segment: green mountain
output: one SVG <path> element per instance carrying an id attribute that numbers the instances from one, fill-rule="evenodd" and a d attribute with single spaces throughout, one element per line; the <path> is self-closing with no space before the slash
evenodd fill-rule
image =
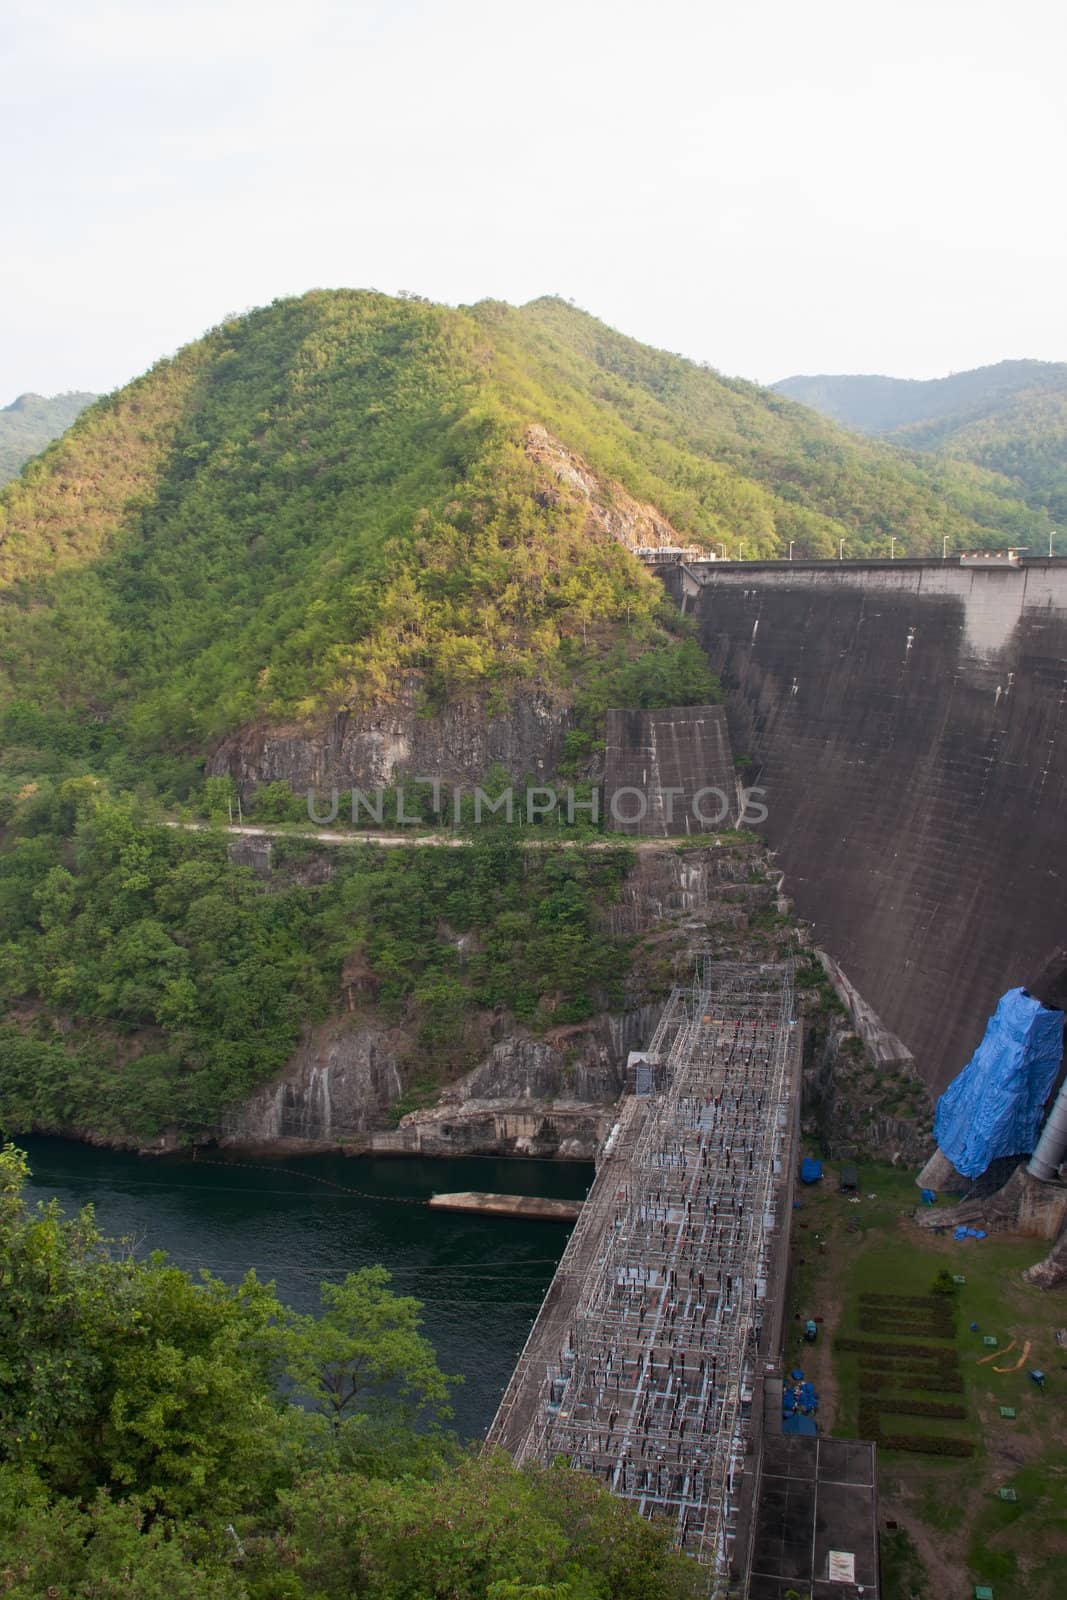
<path id="1" fill-rule="evenodd" d="M 598 660 L 668 646 L 659 592 L 624 544 L 685 540 L 750 556 L 783 554 L 791 539 L 800 554 L 884 552 L 893 533 L 901 553 L 940 552 L 943 533 L 954 543 L 997 545 L 1022 536 L 1034 519 L 1003 479 L 965 464 L 914 457 L 850 435 L 782 397 L 631 341 L 559 299 L 454 309 L 367 292 L 332 291 L 280 302 L 225 324 L 82 414 L 69 432 L 0 494 L 0 702 L 10 742 L 32 748 L 199 752 L 247 722 L 320 721 L 339 708 L 389 698 L 401 678 L 419 683 L 429 705 L 458 692 L 490 693 L 500 704 L 522 682 L 572 694 Z"/>
<path id="2" fill-rule="evenodd" d="M 796 376 L 775 384 L 775 391 L 814 409 L 846 427 L 889 440 L 909 450 L 929 451 L 954 460 L 970 462 L 1010 479 L 1015 493 L 1059 523 L 1067 516 L 1067 364 L 1024 360 L 1004 362 L 930 381 L 904 380 L 878 376 Z"/>
<path id="3" fill-rule="evenodd" d="M 23 394 L 8 406 L 0 408 L 0 485 L 17 476 L 24 464 L 65 431 L 82 411 L 97 398 L 94 394 L 71 392 L 48 398 L 32 393 Z"/>

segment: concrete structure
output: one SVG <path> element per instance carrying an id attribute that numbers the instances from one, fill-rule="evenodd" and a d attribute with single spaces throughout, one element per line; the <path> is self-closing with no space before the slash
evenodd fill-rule
<path id="1" fill-rule="evenodd" d="M 741 807 L 725 711 L 720 705 L 647 710 L 611 710 L 607 711 L 604 812 L 611 831 L 647 836 L 693 836 L 735 825 Z"/>
<path id="2" fill-rule="evenodd" d="M 464 1191 L 447 1193 L 435 1193 L 427 1203 L 429 1208 L 453 1212 L 482 1214 L 572 1223 L 581 1215 L 583 1201 L 497 1193 Z"/>
<path id="3" fill-rule="evenodd" d="M 814 1600 L 855 1600 L 862 1588 L 863 1600 L 879 1600 L 875 1445 L 866 1442 L 779 1434 L 765 1440 L 760 1495 L 746 1600 L 782 1600 L 789 1590 Z"/>
<path id="4" fill-rule="evenodd" d="M 969 1059 L 998 996 L 1038 963 L 1067 927 L 1067 873 L 1062 856 L 1067 779 L 1067 561 L 1024 560 L 963 566 L 957 561 L 715 563 L 660 569 L 665 584 L 697 619 L 704 650 L 721 676 L 732 745 L 751 759 L 749 782 L 767 786 L 765 836 L 780 858 L 797 911 L 815 924 L 816 939 L 910 1052 L 928 1085 L 940 1090 Z"/>
<path id="5" fill-rule="evenodd" d="M 779 1353 L 792 1189 L 801 1031 L 793 1024 L 791 966 L 708 965 L 694 989 L 674 991 L 649 1050 L 653 1092 L 627 1098 L 606 1146 L 598 1174 L 488 1436 L 487 1445 L 506 1447 L 519 1462 L 565 1457 L 635 1503 L 644 1515 L 670 1520 L 679 1545 L 708 1563 L 714 1594 L 723 1593 L 733 1573 L 747 1571 L 761 1427 L 764 1363 Z"/>

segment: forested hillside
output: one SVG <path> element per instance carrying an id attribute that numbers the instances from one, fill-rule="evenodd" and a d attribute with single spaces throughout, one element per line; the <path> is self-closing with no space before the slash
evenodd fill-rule
<path id="1" fill-rule="evenodd" d="M 23 465 L 67 429 L 81 412 L 97 398 L 91 393 L 72 392 L 50 397 L 29 393 L 20 395 L 8 406 L 0 408 L 0 486 L 16 476 Z"/>
<path id="2" fill-rule="evenodd" d="M 281 302 L 226 324 L 83 415 L 68 435 L 0 495 L 0 701 L 22 773 L 49 751 L 85 761 L 135 756 L 141 770 L 164 751 L 196 757 L 227 732 L 252 720 L 321 719 L 341 707 L 389 698 L 402 675 L 419 683 L 428 703 L 467 690 L 506 699 L 515 684 L 545 684 L 566 697 L 612 649 L 634 659 L 654 644 L 673 647 L 659 591 L 610 531 L 612 510 L 635 499 L 681 537 L 750 556 L 780 554 L 793 539 L 798 553 L 875 552 L 940 550 L 943 533 L 955 542 L 1001 544 L 1033 521 L 1002 480 L 962 465 L 911 462 L 879 444 L 858 441 L 782 398 L 632 342 L 559 300 L 457 309 L 342 290 Z M 563 465 L 554 468 L 530 443 L 542 428 Z"/>
<path id="3" fill-rule="evenodd" d="M 858 376 L 793 377 L 774 386 L 777 391 L 848 427 L 887 439 L 905 449 L 935 452 L 947 459 L 970 462 L 1010 479 L 1013 492 L 1059 523 L 1067 514 L 1067 364 L 1032 361 L 1009 361 L 930 381 Z"/>
<path id="4" fill-rule="evenodd" d="M 477 1060 L 486 1038 L 477 1029 L 479 1017 L 506 1015 L 533 1032 L 581 1021 L 605 1005 L 620 1005 L 630 945 L 605 933 L 597 912 L 617 896 L 631 857 L 624 846 L 587 853 L 542 847 L 528 856 L 510 829 L 486 827 L 465 850 L 354 848 L 338 852 L 328 874 L 303 875 L 300 841 L 278 841 L 269 884 L 229 860 L 224 836 L 173 829 L 146 821 L 131 797 L 113 801 L 99 781 L 87 777 L 27 795 L 6 818 L 0 857 L 0 1130 L 87 1133 L 116 1143 L 149 1144 L 163 1135 L 186 1142 L 218 1126 L 223 1113 L 281 1070 L 305 1028 L 338 1005 L 343 963 L 357 959 L 368 1006 L 382 1021 L 405 1024 L 413 1052 L 404 1075 L 438 1085 Z"/>

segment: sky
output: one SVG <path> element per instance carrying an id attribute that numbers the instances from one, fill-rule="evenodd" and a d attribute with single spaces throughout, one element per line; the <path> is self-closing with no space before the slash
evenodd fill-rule
<path id="1" fill-rule="evenodd" d="M 6 136 L 0 224 L 0 404 L 24 391 L 111 390 L 236 311 L 319 286 L 413 291 L 450 304 L 561 294 L 634 337 L 763 383 L 801 372 L 879 372 L 925 378 L 1017 356 L 1067 361 L 1067 92 L 1067 9 L 1057 0 L 695 0 L 537 0 L 350 0 L 189 0 L 4 0 L 0 12 L 0 99 Z"/>

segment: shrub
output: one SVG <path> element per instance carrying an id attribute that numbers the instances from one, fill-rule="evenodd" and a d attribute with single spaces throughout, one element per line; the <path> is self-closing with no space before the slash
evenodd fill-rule
<path id="1" fill-rule="evenodd" d="M 877 1442 L 882 1449 L 965 1458 L 972 1456 L 976 1451 L 972 1442 L 945 1435 L 909 1435 L 895 1434 L 881 1436 Z"/>
<path id="2" fill-rule="evenodd" d="M 834 1342 L 834 1348 L 843 1353 L 880 1354 L 891 1356 L 913 1356 L 940 1358 L 953 1353 L 941 1346 L 915 1342 L 893 1342 L 871 1340 L 853 1337 L 837 1337 Z"/>

